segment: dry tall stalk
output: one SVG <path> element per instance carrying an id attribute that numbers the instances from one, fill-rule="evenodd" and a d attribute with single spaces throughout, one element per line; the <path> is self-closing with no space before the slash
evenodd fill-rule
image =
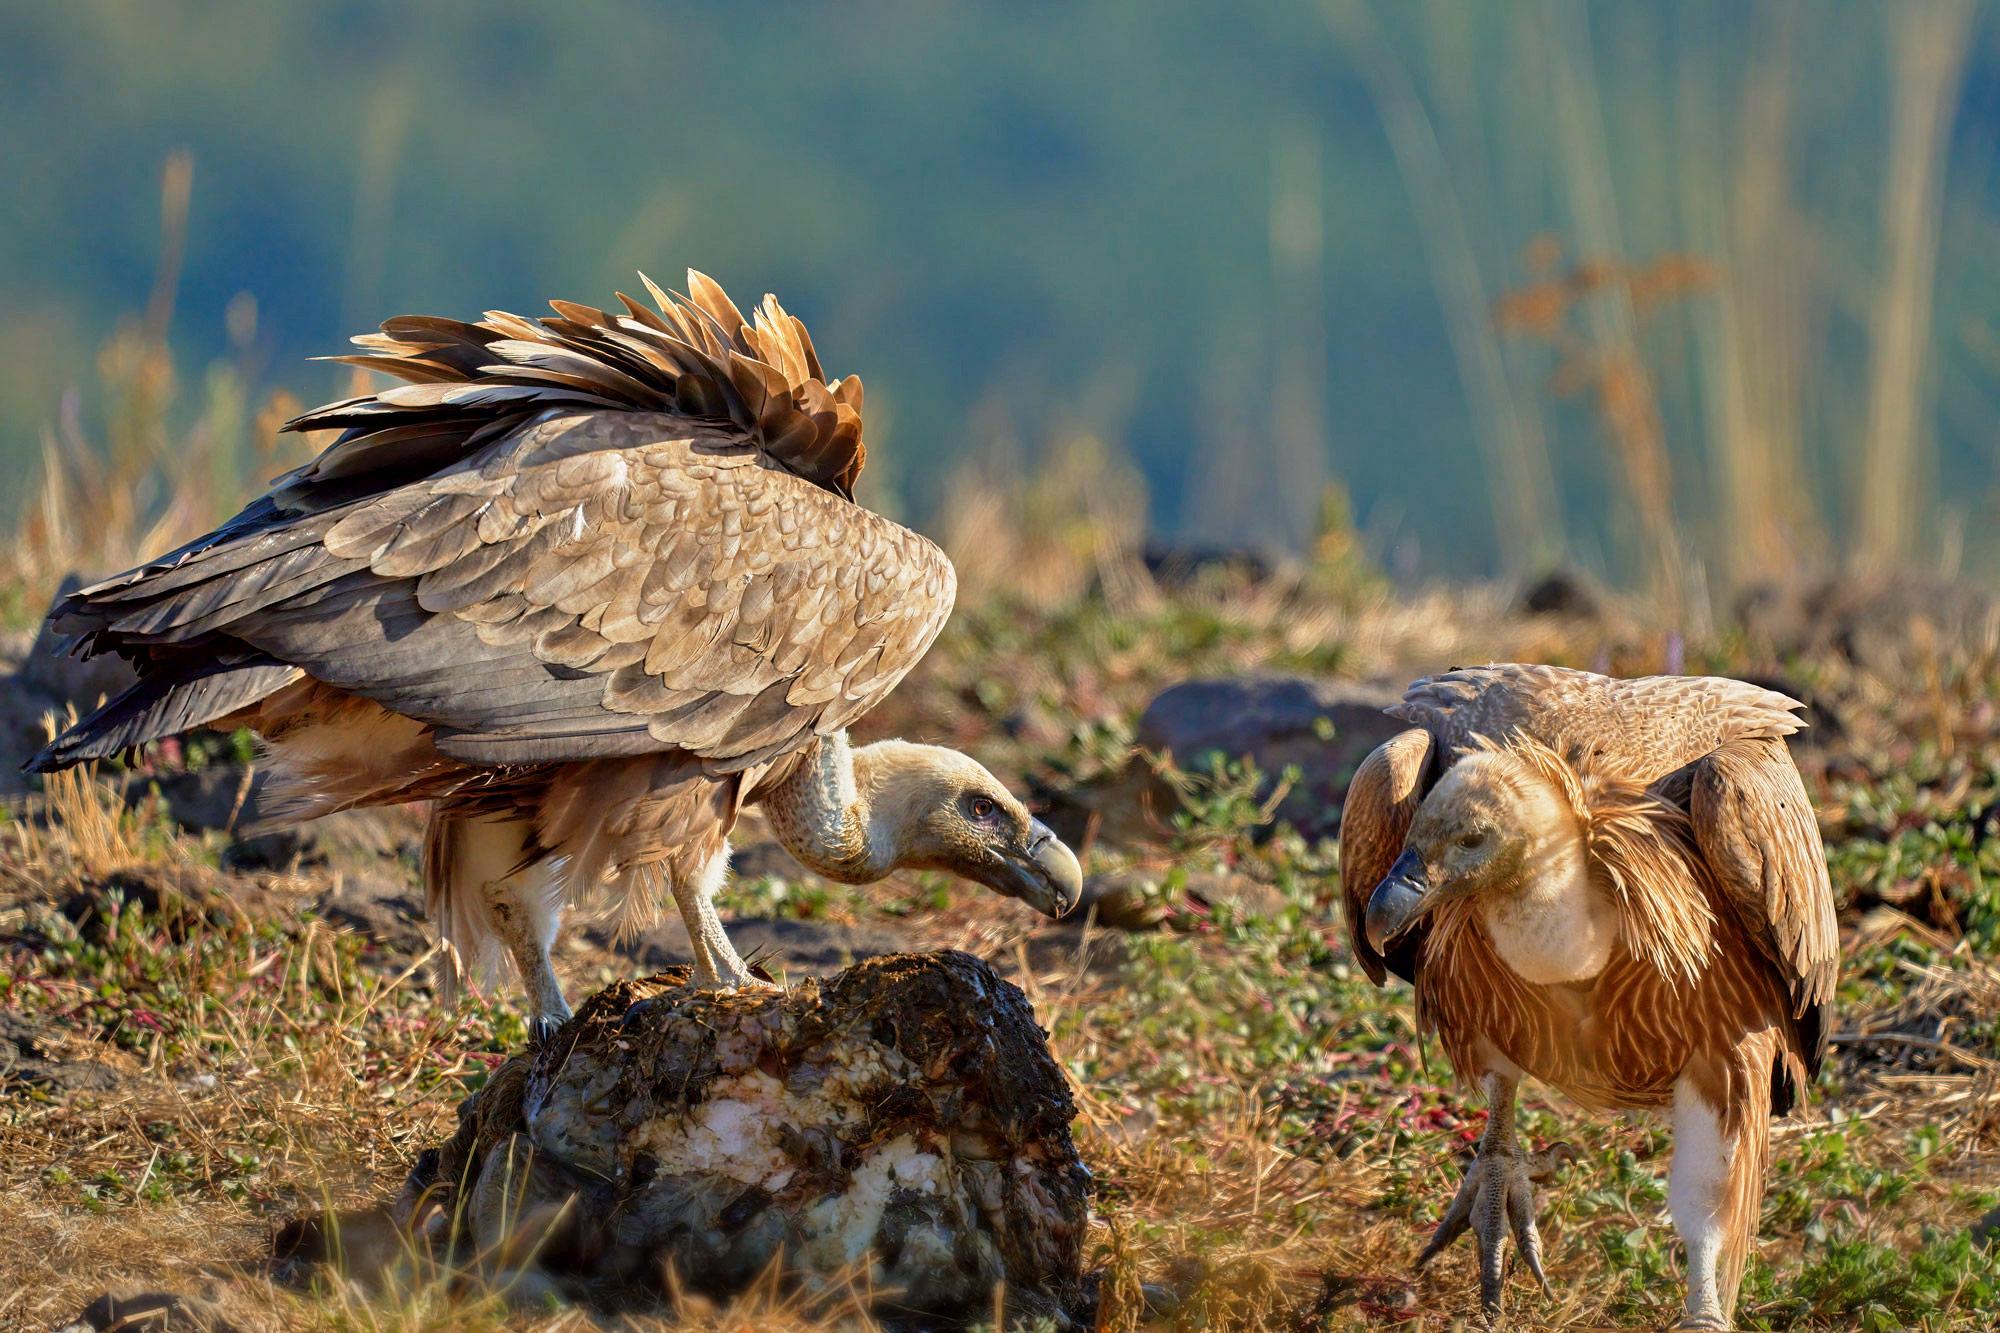
<path id="1" fill-rule="evenodd" d="M 1789 0 L 1766 0 L 1756 11 L 1752 58 L 1743 80 L 1739 126 L 1733 142 L 1715 119 L 1719 90 L 1697 72 L 1698 62 L 1683 62 L 1679 113 L 1685 134 L 1679 190 L 1696 247 L 1722 258 L 1725 275 L 1714 302 L 1699 312 L 1695 324 L 1713 482 L 1721 503 L 1713 546 L 1730 583 L 1740 586 L 1757 579 L 1786 578 L 1825 549 L 1818 502 L 1803 452 L 1803 405 L 1810 358 L 1826 306 L 1816 295 L 1817 260 L 1813 234 L 1791 201 L 1792 123 L 1797 7 Z"/>
<path id="2" fill-rule="evenodd" d="M 1317 134 L 1300 123 L 1281 128 L 1273 137 L 1269 231 L 1277 333 L 1272 363 L 1270 442 L 1272 455 L 1267 493 L 1274 502 L 1266 518 L 1273 544 L 1298 551 L 1311 540 L 1320 496 L 1329 478 L 1324 280 L 1324 237 L 1322 151 Z"/>
<path id="3" fill-rule="evenodd" d="M 1063 434 L 1050 439 L 1031 466 L 1023 458 L 1023 448 L 1001 409 L 990 403 L 973 433 L 984 441 L 951 475 L 935 527 L 958 572 L 961 600 L 998 594 L 1044 610 L 1071 604 L 1093 586 L 1101 587 L 1114 608 L 1132 610 L 1150 600 L 1155 590 L 1141 558 L 1146 524 L 1147 494 L 1142 474 L 1123 450 L 1092 433 Z"/>
<path id="4" fill-rule="evenodd" d="M 1880 195 L 1883 265 L 1876 291 L 1871 326 L 1874 336 L 1868 411 L 1856 507 L 1860 535 L 1854 561 L 1859 568 L 1881 570 L 1909 562 L 1919 517 L 1934 486 L 1933 444 L 1924 416 L 1932 308 L 1950 116 L 1961 80 L 1972 13 L 1971 0 L 1909 0 L 1886 11 L 1892 57 L 1891 118 L 1887 177 Z"/>
<path id="5" fill-rule="evenodd" d="M 123 320 L 99 352 L 98 373 L 107 403 L 101 439 L 92 439 L 75 390 L 64 395 L 55 424 L 43 430 L 40 482 L 21 489 L 26 499 L 10 542 L 0 549 L 0 585 L 25 613 L 38 613 L 61 578 L 74 571 L 94 576 L 127 567 L 215 526 L 245 499 L 252 460 L 273 472 L 307 457 L 314 443 L 296 436 L 279 445 L 278 426 L 300 409 L 296 397 L 277 390 L 251 410 L 252 349 L 256 338 L 256 302 L 245 292 L 230 303 L 226 320 L 235 354 L 209 368 L 194 419 L 178 431 L 172 422 L 179 385 L 169 335 L 175 309 L 193 179 L 192 158 L 180 151 L 167 158 L 162 175 L 162 232 L 159 264 L 145 311 Z"/>
<path id="6" fill-rule="evenodd" d="M 1489 302 L 1456 182 L 1464 173 L 1453 171 L 1409 75 L 1386 42 L 1366 0 L 1322 0 L 1326 19 L 1367 84 L 1409 194 L 1423 240 L 1488 482 L 1502 564 L 1507 573 L 1522 576 L 1560 560 L 1563 544 L 1553 476 L 1540 428 L 1512 390 L 1489 312 Z"/>
<path id="7" fill-rule="evenodd" d="M 1674 514 L 1674 484 L 1654 384 L 1637 347 L 1637 321 L 1630 287 L 1610 282 L 1583 305 L 1597 366 L 1599 417 L 1618 456 L 1627 495 L 1640 526 L 1648 590 L 1670 623 L 1678 623 L 1685 611 L 1684 559 Z M 1574 235 L 1584 256 L 1600 261 L 1623 252 L 1587 17 L 1579 0 L 1553 0 L 1544 11 L 1550 60 L 1550 92 L 1561 157 L 1561 182 L 1566 190 Z"/>

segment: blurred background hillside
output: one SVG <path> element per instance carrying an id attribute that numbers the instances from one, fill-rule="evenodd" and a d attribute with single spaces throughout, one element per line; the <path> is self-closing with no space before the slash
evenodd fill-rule
<path id="1" fill-rule="evenodd" d="M 2000 575 L 2000 179 L 2000 14 L 1965 0 L 1870 4 L 1335 0 L 1281 7 L 917 4 L 161 3 L 73 0 L 0 7 L 0 97 L 10 204 L 0 215 L 0 476 L 57 472 L 62 504 L 26 483 L 5 488 L 44 546 L 90 564 L 87 529 L 116 517 L 166 535 L 289 461 L 269 440 L 283 413 L 343 391 L 344 372 L 304 362 L 392 313 L 537 312 L 549 296 L 601 303 L 642 268 L 672 286 L 695 264 L 745 300 L 771 289 L 808 322 L 832 368 L 868 381 L 873 501 L 933 527 L 983 488 L 1045 470 L 1176 541 L 1297 551 L 1350 520 L 1363 550 L 1396 577 L 1529 575 L 1560 563 L 1697 608 L 1764 574 L 1836 566 Z"/>

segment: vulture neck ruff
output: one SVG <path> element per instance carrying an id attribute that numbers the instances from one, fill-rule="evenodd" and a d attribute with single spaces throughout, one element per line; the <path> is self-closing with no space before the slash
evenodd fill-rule
<path id="1" fill-rule="evenodd" d="M 1441 906 L 1426 958 L 1443 958 L 1460 932 L 1478 923 L 1502 960 L 1531 984 L 1579 983 L 1597 977 L 1613 960 L 1617 944 L 1677 984 L 1697 985 L 1714 949 L 1715 920 L 1687 814 L 1638 783 L 1580 771 L 1548 747 L 1523 736 L 1502 745 L 1485 740 L 1450 769 L 1424 803 L 1413 838 L 1423 837 L 1426 825 L 1452 832 L 1480 810 L 1499 818 L 1523 843 L 1517 869 Z"/>
<path id="2" fill-rule="evenodd" d="M 797 860 L 816 873 L 840 883 L 869 884 L 886 876 L 895 868 L 899 839 L 873 809 L 872 793 L 857 777 L 857 754 L 843 730 L 821 738 L 814 752 L 779 783 L 761 802 L 775 837 Z"/>
<path id="3" fill-rule="evenodd" d="M 1526 830 L 1530 844 L 1518 882 L 1489 891 L 1478 900 L 1483 925 L 1500 959 L 1527 982 L 1545 986 L 1594 981 L 1611 962 L 1621 926 L 1617 906 L 1591 873 L 1587 844 L 1575 819 L 1556 791 L 1544 789 L 1523 809 L 1533 822 Z M 1540 785 L 1530 775 L 1526 783 Z"/>

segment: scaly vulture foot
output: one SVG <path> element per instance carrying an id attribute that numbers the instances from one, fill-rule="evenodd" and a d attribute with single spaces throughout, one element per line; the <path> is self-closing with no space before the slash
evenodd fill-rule
<path id="1" fill-rule="evenodd" d="M 751 973 L 746 966 L 736 973 L 718 971 L 706 976 L 700 969 L 696 970 L 692 983 L 699 989 L 732 993 L 742 991 L 780 991 L 784 988 Z"/>
<path id="2" fill-rule="evenodd" d="M 1673 1330 L 1707 1330 L 1713 1333 L 1727 1333 L 1735 1327 L 1728 1320 L 1712 1315 L 1686 1317 L 1672 1326 Z"/>
<path id="3" fill-rule="evenodd" d="M 533 1016 L 528 1025 L 531 1046 L 537 1050 L 547 1046 L 567 1019 L 568 1014 L 541 1013 Z"/>
<path id="4" fill-rule="evenodd" d="M 1569 1144 L 1558 1143 L 1539 1153 L 1524 1152 L 1513 1129 L 1513 1081 L 1493 1078 L 1493 1113 L 1475 1157 L 1445 1215 L 1417 1261 L 1419 1272 L 1460 1236 L 1471 1229 L 1478 1246 L 1482 1311 L 1489 1327 L 1499 1327 L 1503 1320 L 1503 1284 L 1505 1269 L 1505 1242 L 1510 1230 L 1528 1268 L 1547 1297 L 1554 1297 L 1542 1265 L 1541 1242 L 1536 1221 L 1533 1186 L 1551 1178 L 1558 1164 L 1575 1156 Z"/>
<path id="5" fill-rule="evenodd" d="M 747 964 L 736 952 L 718 926 L 716 934 L 705 948 L 696 948 L 692 982 L 698 989 L 728 992 L 743 991 L 774 991 L 783 989 L 755 975 Z"/>

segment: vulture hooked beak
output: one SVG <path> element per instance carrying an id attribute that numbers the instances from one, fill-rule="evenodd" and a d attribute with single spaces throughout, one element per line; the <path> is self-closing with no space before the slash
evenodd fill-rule
<path id="1" fill-rule="evenodd" d="M 1081 896 L 1084 876 L 1076 855 L 1040 820 L 1031 820 L 1025 845 L 1004 849 L 1000 881 L 991 886 L 1004 894 L 1022 900 L 1050 917 L 1061 917 L 1075 907 Z"/>
<path id="2" fill-rule="evenodd" d="M 1423 859 L 1414 848 L 1406 848 L 1371 895 L 1366 908 L 1365 931 L 1369 945 L 1379 954 L 1386 955 L 1390 945 L 1436 902 L 1438 896 L 1432 893 Z"/>

